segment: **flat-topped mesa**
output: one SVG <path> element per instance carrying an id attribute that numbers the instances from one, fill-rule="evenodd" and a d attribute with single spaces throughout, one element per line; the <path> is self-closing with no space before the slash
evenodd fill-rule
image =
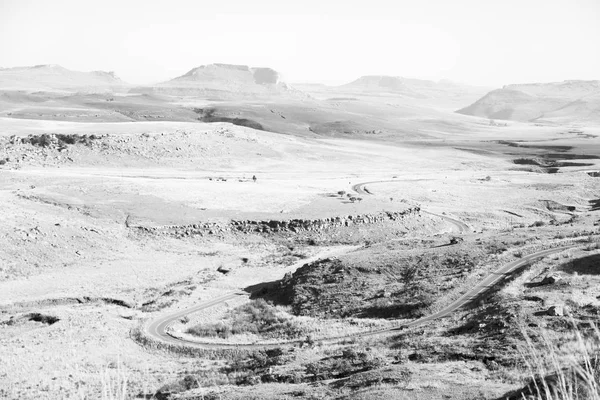
<path id="1" fill-rule="evenodd" d="M 245 65 L 225 64 L 216 63 L 200 66 L 192 69 L 180 76 L 165 82 L 160 83 L 152 87 L 139 88 L 135 91 L 150 91 L 179 96 L 199 96 L 217 99 L 230 99 L 279 96 L 287 96 L 297 98 L 307 98 L 307 95 L 283 82 L 281 74 L 272 68 L 262 67 L 250 67 Z"/>
<path id="2" fill-rule="evenodd" d="M 0 69 L 0 90 L 48 90 L 105 91 L 126 86 L 126 83 L 116 76 L 115 72 L 96 71 L 88 72 L 74 71 L 55 64 L 45 64 L 41 65 L 7 68 Z"/>
<path id="3" fill-rule="evenodd" d="M 192 69 L 183 75 L 164 83 L 166 84 L 187 83 L 193 83 L 203 82 L 215 84 L 220 82 L 224 84 L 230 84 L 234 83 L 243 84 L 270 85 L 277 85 L 280 81 L 281 77 L 278 72 L 270 68 L 260 67 L 254 68 L 244 65 L 222 64 L 217 63 L 197 67 Z"/>

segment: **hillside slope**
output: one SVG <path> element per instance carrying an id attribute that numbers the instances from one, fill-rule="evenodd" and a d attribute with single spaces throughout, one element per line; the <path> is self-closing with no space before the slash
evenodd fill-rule
<path id="1" fill-rule="evenodd" d="M 571 81 L 562 82 L 509 85 L 490 92 L 471 105 L 456 111 L 461 114 L 497 119 L 523 121 L 530 121 L 542 119 L 559 119 L 564 121 L 583 120 L 589 120 L 600 121 L 600 81 Z"/>

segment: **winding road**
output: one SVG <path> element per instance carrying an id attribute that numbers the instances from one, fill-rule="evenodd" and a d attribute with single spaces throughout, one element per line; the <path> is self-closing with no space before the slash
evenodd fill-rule
<path id="1" fill-rule="evenodd" d="M 334 337 L 315 339 L 321 343 L 332 343 L 355 338 L 374 336 L 421 325 L 434 320 L 448 316 L 458 309 L 470 303 L 487 290 L 519 268 L 547 256 L 576 246 L 575 244 L 566 246 L 543 250 L 523 257 L 507 264 L 489 274 L 476 285 L 447 306 L 435 313 L 410 322 L 393 327 L 378 330 L 368 331 Z M 303 344 L 302 340 L 260 344 L 209 343 L 176 337 L 170 331 L 170 326 L 185 316 L 204 309 L 209 308 L 226 301 L 247 293 L 238 291 L 226 295 L 181 311 L 163 316 L 154 321 L 146 327 L 146 332 L 150 337 L 163 343 L 178 344 L 202 348 L 234 348 L 257 349 L 273 348 L 288 345 L 296 345 Z"/>
<path id="2" fill-rule="evenodd" d="M 425 317 L 384 329 L 361 332 L 340 336 L 315 339 L 321 343 L 333 343 L 356 338 L 374 336 L 421 325 L 434 320 L 448 316 L 460 308 L 470 303 L 483 293 L 508 276 L 517 269 L 547 256 L 577 246 L 575 244 L 543 250 L 523 257 L 504 265 L 495 271 L 488 274 L 481 281 L 444 308 Z M 248 293 L 241 291 L 236 291 L 200 304 L 190 308 L 162 316 L 146 326 L 146 332 L 151 338 L 160 342 L 171 344 L 177 344 L 207 349 L 222 348 L 262 349 L 279 347 L 287 345 L 300 345 L 305 341 L 299 340 L 271 343 L 254 343 L 243 344 L 204 342 L 176 336 L 172 333 L 171 326 L 185 316 L 214 306 L 239 296 L 248 295 Z M 456 219 L 422 210 L 420 211 L 444 219 L 455 227 L 458 232 L 463 233 L 470 231 L 469 226 Z M 362 195 L 374 195 L 365 185 L 386 182 L 402 182 L 398 180 L 385 180 L 359 183 L 352 186 L 352 190 Z"/>

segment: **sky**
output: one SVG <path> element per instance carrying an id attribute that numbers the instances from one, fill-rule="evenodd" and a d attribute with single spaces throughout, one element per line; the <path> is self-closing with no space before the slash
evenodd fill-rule
<path id="1" fill-rule="evenodd" d="M 257 67 L 270 67 L 282 73 L 286 81 L 344 84 L 364 75 L 388 75 L 437 80 L 442 79 L 483 86 L 498 86 L 514 83 L 561 81 L 568 79 L 600 79 L 600 0 L 306 0 L 300 1 L 272 0 L 171 0 L 167 1 L 137 0 L 0 0 L 0 67 L 57 64 L 69 69 L 81 71 L 101 70 L 114 71 L 125 81 L 138 84 L 164 81 L 183 74 L 197 66 L 213 63 L 242 64 Z"/>

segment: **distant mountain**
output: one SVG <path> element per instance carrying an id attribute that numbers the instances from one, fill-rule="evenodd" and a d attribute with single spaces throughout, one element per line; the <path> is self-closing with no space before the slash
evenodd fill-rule
<path id="1" fill-rule="evenodd" d="M 407 85 L 404 78 L 389 76 L 363 76 L 350 83 L 341 86 L 341 88 L 369 91 L 378 91 L 396 92 L 411 93 L 412 91 Z"/>
<path id="2" fill-rule="evenodd" d="M 278 72 L 270 68 L 256 68 L 243 65 L 219 64 L 210 64 L 194 68 L 183 75 L 149 88 L 140 88 L 136 90 L 142 91 L 149 90 L 165 94 L 178 95 L 203 96 L 217 98 L 238 98 L 287 95 L 294 96 L 305 96 L 301 92 L 282 81 L 281 76 Z"/>
<path id="3" fill-rule="evenodd" d="M 37 90 L 35 91 L 52 90 L 103 91 L 123 87 L 127 85 L 112 72 L 97 71 L 87 72 L 72 71 L 58 65 L 48 64 L 50 65 L 40 65 L 28 67 L 17 67 L 0 69 L 0 90 Z"/>
<path id="4" fill-rule="evenodd" d="M 416 101 L 418 104 L 453 109 L 462 105 L 468 104 L 480 97 L 490 89 L 457 83 L 446 80 L 434 81 L 428 80 L 407 78 L 396 76 L 374 75 L 363 76 L 350 83 L 335 88 L 336 91 L 347 93 L 367 95 L 378 95 L 391 96 L 401 100 L 403 98 L 409 101 Z"/>
<path id="5" fill-rule="evenodd" d="M 508 85 L 488 93 L 471 105 L 457 111 L 458 113 L 494 119 L 525 121 L 561 119 L 559 120 L 600 120 L 600 81 L 569 80 L 563 82 Z"/>

